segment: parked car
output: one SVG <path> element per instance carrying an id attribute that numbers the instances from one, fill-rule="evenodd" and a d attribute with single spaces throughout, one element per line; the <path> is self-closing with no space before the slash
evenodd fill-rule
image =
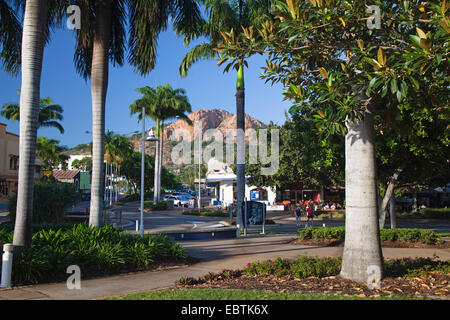
<path id="1" fill-rule="evenodd" d="M 182 195 L 170 195 L 163 198 L 163 200 L 169 201 L 173 201 L 175 207 L 188 207 L 189 202 L 189 198 L 186 197 Z"/>

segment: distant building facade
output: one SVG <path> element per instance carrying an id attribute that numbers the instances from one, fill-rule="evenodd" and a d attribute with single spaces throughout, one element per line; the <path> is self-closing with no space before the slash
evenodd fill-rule
<path id="1" fill-rule="evenodd" d="M 213 190 L 212 195 L 213 196 L 212 205 L 219 205 L 223 207 L 229 206 L 235 203 L 236 197 L 236 186 L 237 178 L 235 174 L 228 164 L 219 161 L 213 158 L 211 158 L 208 163 L 208 170 L 206 178 L 206 183 L 207 187 Z M 253 200 L 263 202 L 270 206 L 269 210 L 284 210 L 284 207 L 279 207 L 275 206 L 276 192 L 275 188 L 267 187 L 259 188 L 255 186 L 250 186 L 246 184 L 245 187 L 245 197 L 249 200 Z M 246 177 L 247 180 L 250 177 Z"/>
<path id="2" fill-rule="evenodd" d="M 76 191 L 79 192 L 80 190 L 80 171 L 78 170 L 53 170 L 52 174 L 55 179 L 60 182 L 66 183 L 70 183 L 74 184 Z"/>
<path id="3" fill-rule="evenodd" d="M 7 198 L 13 196 L 17 189 L 18 185 L 19 159 L 19 135 L 14 134 L 6 131 L 7 124 L 0 123 L 0 203 L 7 203 Z M 36 167 L 35 174 L 35 179 L 40 179 L 41 160 L 37 157 L 35 163 Z"/>

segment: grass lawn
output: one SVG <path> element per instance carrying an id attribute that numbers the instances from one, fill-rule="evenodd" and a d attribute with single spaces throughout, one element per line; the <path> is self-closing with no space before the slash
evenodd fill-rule
<path id="1" fill-rule="evenodd" d="M 317 294 L 305 294 L 289 292 L 284 292 L 280 293 L 261 290 L 207 289 L 164 289 L 166 290 L 150 291 L 146 292 L 129 294 L 121 296 L 108 298 L 106 299 L 121 300 L 419 300 L 407 297 L 388 297 L 364 298 L 353 296 L 325 295 Z"/>

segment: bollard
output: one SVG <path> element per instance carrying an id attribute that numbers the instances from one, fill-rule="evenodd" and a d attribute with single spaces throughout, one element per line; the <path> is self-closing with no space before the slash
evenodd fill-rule
<path id="1" fill-rule="evenodd" d="M 139 222 L 140 221 L 136 220 L 136 232 L 139 232 Z"/>
<path id="2" fill-rule="evenodd" d="M 11 285 L 11 277 L 13 258 L 13 252 L 14 248 L 13 244 L 5 244 L 3 248 L 4 252 L 2 256 L 2 266 L 1 281 L 0 288 L 4 288 L 12 286 Z"/>
<path id="3" fill-rule="evenodd" d="M 326 227 L 326 224 L 324 222 L 323 227 Z"/>

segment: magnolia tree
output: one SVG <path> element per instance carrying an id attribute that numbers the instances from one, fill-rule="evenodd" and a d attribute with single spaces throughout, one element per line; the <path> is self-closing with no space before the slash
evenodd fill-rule
<path id="1" fill-rule="evenodd" d="M 432 121 L 437 120 L 441 123 L 449 123 L 448 95 L 449 75 L 448 45 L 450 26 L 447 1 L 398 1 L 282 0 L 272 7 L 275 20 L 268 20 L 257 29 L 245 29 L 243 35 L 239 40 L 227 42 L 221 49 L 224 54 L 235 55 L 241 51 L 249 55 L 257 53 L 269 54 L 262 78 L 269 82 L 280 82 L 286 87 L 285 98 L 292 100 L 295 108 L 301 115 L 303 110 L 313 111 L 317 129 L 327 134 L 339 133 L 345 136 L 346 232 L 341 276 L 352 280 L 363 281 L 382 278 L 383 272 L 383 262 L 379 236 L 379 207 L 377 200 L 377 179 L 375 141 L 376 132 L 403 137 L 426 132 L 418 127 L 404 131 L 405 127 L 414 125 L 429 126 Z M 392 163 L 389 182 L 395 182 L 406 166 Z M 448 146 L 448 127 L 443 126 L 445 133 L 441 135 L 441 143 Z M 389 200 L 393 187 L 392 183 L 385 193 L 385 198 Z M 415 147 L 425 144 L 418 134 Z M 406 122 L 401 126 L 396 126 L 401 121 Z"/>

